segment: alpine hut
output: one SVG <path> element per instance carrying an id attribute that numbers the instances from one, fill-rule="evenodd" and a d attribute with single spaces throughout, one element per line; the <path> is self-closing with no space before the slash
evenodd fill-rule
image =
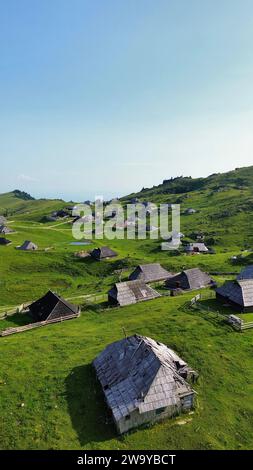
<path id="1" fill-rule="evenodd" d="M 5 238 L 1 237 L 0 238 L 0 245 L 5 245 L 5 246 L 10 244 L 13 242 Z"/>
<path id="2" fill-rule="evenodd" d="M 55 319 L 60 318 L 65 319 L 79 316 L 80 312 L 80 308 L 68 302 L 58 295 L 52 291 L 48 291 L 43 297 L 34 302 L 28 306 L 30 315 L 31 315 L 34 321 L 46 321 Z"/>
<path id="3" fill-rule="evenodd" d="M 252 279 L 253 279 L 253 265 L 248 265 L 250 266 L 245 267 L 238 276 L 237 279 L 237 280 Z"/>
<path id="4" fill-rule="evenodd" d="M 164 280 L 172 276 L 172 274 L 166 270 L 158 263 L 149 263 L 151 264 L 138 265 L 134 271 L 130 274 L 129 279 L 130 280 L 140 280 L 146 283 L 160 281 Z"/>
<path id="5" fill-rule="evenodd" d="M 210 286 L 211 288 L 214 284 L 214 282 L 210 276 L 206 273 L 202 271 L 198 268 L 194 268 L 186 270 L 171 277 L 164 282 L 167 288 L 171 289 L 194 290 Z"/>
<path id="6" fill-rule="evenodd" d="M 6 221 L 7 222 L 5 217 L 4 216 L 0 216 L 0 225 L 6 225 Z"/>
<path id="7" fill-rule="evenodd" d="M 30 241 L 25 241 L 21 246 L 17 247 L 18 250 L 27 251 L 34 251 L 38 249 L 38 246 L 32 242 Z"/>
<path id="8" fill-rule="evenodd" d="M 4 225 L 1 225 L 0 228 L 0 234 L 5 234 L 3 235 L 9 234 L 14 232 L 13 230 L 8 227 Z"/>
<path id="9" fill-rule="evenodd" d="M 110 258 L 117 256 L 117 253 L 106 246 L 103 247 L 94 249 L 91 253 L 91 255 L 94 259 L 99 260 Z"/>
<path id="10" fill-rule="evenodd" d="M 184 213 L 187 215 L 192 215 L 196 213 L 197 211 L 196 210 L 192 208 L 187 208 L 189 209 L 186 209 Z"/>
<path id="11" fill-rule="evenodd" d="M 186 246 L 185 251 L 188 254 L 195 254 L 204 253 L 208 253 L 209 251 L 205 244 L 202 242 L 197 242 L 195 243 L 191 243 Z"/>
<path id="12" fill-rule="evenodd" d="M 141 425 L 152 423 L 189 411 L 194 407 L 194 400 L 195 392 L 187 381 L 196 378 L 197 374 L 172 350 L 163 344 L 147 337 L 134 335 L 108 345 L 100 355 L 93 362 L 97 377 L 102 387 L 106 402 L 110 410 L 118 432 L 122 434 Z"/>
<path id="13" fill-rule="evenodd" d="M 146 285 L 143 281 L 135 280 L 133 281 L 128 281 L 124 282 L 116 283 L 113 287 L 108 293 L 108 302 L 115 305 L 124 306 L 132 304 L 136 304 L 138 302 L 142 301 L 151 300 L 160 296 L 161 295 L 148 285 Z"/>
<path id="14" fill-rule="evenodd" d="M 239 280 L 227 282 L 221 287 L 217 288 L 216 292 L 216 296 L 217 300 L 223 302 L 232 306 L 236 310 L 243 313 L 253 312 L 253 279 L 242 279 L 244 280 Z"/>

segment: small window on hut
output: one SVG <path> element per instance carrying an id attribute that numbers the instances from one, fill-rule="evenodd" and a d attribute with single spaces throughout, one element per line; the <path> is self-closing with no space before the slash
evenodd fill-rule
<path id="1" fill-rule="evenodd" d="M 125 420 L 128 421 L 126 420 L 130 420 L 130 415 L 129 414 L 125 416 Z"/>
<path id="2" fill-rule="evenodd" d="M 109 386 L 107 383 L 106 386 L 105 384 L 103 388 L 105 389 L 103 390 L 107 390 L 109 387 Z"/>
<path id="3" fill-rule="evenodd" d="M 163 413 L 166 409 L 166 407 L 160 407 L 162 408 L 158 408 L 156 411 L 156 415 L 159 415 Z"/>

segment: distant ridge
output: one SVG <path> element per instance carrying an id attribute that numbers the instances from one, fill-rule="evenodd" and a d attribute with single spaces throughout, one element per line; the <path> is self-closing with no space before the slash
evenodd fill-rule
<path id="1" fill-rule="evenodd" d="M 220 190 L 221 188 L 234 189 L 244 189 L 253 187 L 253 166 L 239 168 L 225 173 L 214 173 L 207 177 L 193 178 L 191 176 L 183 177 L 185 176 L 173 177 L 169 179 L 164 179 L 160 185 L 154 186 L 151 188 L 144 188 L 140 191 L 121 198 L 122 200 L 130 199 L 135 197 L 140 198 L 156 196 L 164 194 L 183 194 L 203 190 Z"/>
<path id="2" fill-rule="evenodd" d="M 35 200 L 35 198 L 33 197 L 28 193 L 24 191 L 21 191 L 17 189 L 16 188 L 13 192 L 12 190 L 13 195 L 18 198 L 24 200 L 24 201 Z"/>

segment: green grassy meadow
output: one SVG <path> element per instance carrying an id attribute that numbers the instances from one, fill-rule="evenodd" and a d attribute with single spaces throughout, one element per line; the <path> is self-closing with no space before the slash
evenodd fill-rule
<path id="1" fill-rule="evenodd" d="M 114 282 L 125 279 L 137 264 L 157 261 L 170 271 L 175 272 L 188 267 L 199 267 L 206 271 L 219 274 L 214 276 L 219 284 L 234 277 L 244 266 L 253 262 L 252 211 L 237 209 L 252 198 L 252 190 L 248 181 L 250 171 L 243 170 L 236 188 L 232 175 L 226 178 L 226 191 L 214 192 L 215 184 L 225 185 L 218 174 L 216 184 L 213 179 L 200 187 L 189 190 L 186 199 L 181 187 L 173 188 L 175 198 L 183 198 L 182 210 L 186 207 L 196 207 L 199 211 L 192 216 L 182 216 L 182 230 L 190 241 L 193 232 L 200 230 L 205 232 L 215 251 L 213 255 L 186 256 L 182 251 L 176 256 L 173 252 L 160 251 L 160 240 L 129 240 L 95 241 L 85 248 L 69 245 L 73 240 L 70 223 L 65 222 L 43 223 L 42 218 L 53 210 L 67 206 L 63 201 L 25 200 L 16 197 L 13 193 L 0 195 L 0 214 L 8 214 L 8 225 L 16 231 L 6 237 L 13 241 L 10 246 L 0 246 L 0 318 L 5 311 L 37 298 L 51 289 L 74 302 L 82 305 L 82 315 L 76 319 L 7 337 L 0 338 L 0 448 L 8 449 L 251 449 L 253 444 L 253 329 L 239 334 L 224 322 L 224 314 L 231 313 L 230 309 L 221 307 L 213 297 L 212 291 L 205 290 L 200 310 L 191 309 L 190 300 L 196 293 L 189 293 L 173 298 L 165 297 L 123 308 L 109 308 L 105 303 L 89 302 L 84 298 L 89 294 L 105 294 Z M 139 333 L 163 342 L 173 349 L 200 374 L 199 381 L 194 387 L 197 393 L 197 404 L 194 413 L 118 436 L 112 423 L 91 365 L 94 358 L 109 343 L 123 337 L 123 327 L 128 335 Z M 73 254 L 80 249 L 89 250 L 104 243 L 119 252 L 117 258 L 100 262 L 89 259 L 78 259 Z M 173 193 L 162 193 L 156 188 L 137 195 L 141 198 L 173 202 Z M 25 323 L 29 320 L 21 313 L 0 320 L 0 329 Z M 25 240 L 31 240 L 39 246 L 38 252 L 22 252 L 14 249 Z M 220 210 L 224 215 L 229 210 L 229 214 L 220 218 L 215 216 Z M 253 313 L 247 315 L 247 321 L 252 321 Z M 230 258 L 240 255 L 236 263 Z M 161 189 L 168 191 L 166 184 Z"/>

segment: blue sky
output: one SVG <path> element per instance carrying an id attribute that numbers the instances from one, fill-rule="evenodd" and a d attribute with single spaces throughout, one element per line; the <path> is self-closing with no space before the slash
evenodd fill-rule
<path id="1" fill-rule="evenodd" d="M 120 195 L 159 183 L 166 177 L 181 175 L 201 176 L 252 164 L 253 140 L 253 1 L 247 0 L 79 0 L 0 0 L 0 123 L 1 193 L 18 187 L 40 197 L 59 197 L 81 200 L 100 194 L 108 197 Z"/>

